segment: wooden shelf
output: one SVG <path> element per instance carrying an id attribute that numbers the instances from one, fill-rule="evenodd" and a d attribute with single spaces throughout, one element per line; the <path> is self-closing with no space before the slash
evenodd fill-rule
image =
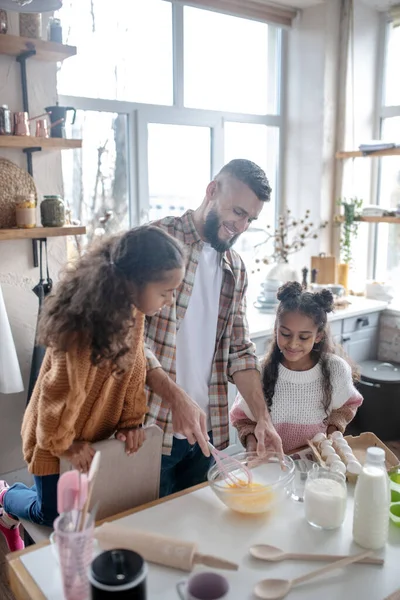
<path id="1" fill-rule="evenodd" d="M 82 146 L 82 140 L 78 139 L 54 138 L 48 138 L 29 136 L 12 136 L 0 135 L 0 148 L 16 149 L 35 148 L 40 148 L 44 150 L 70 149 L 81 148 Z"/>
<path id="2" fill-rule="evenodd" d="M 400 217 L 385 216 L 381 217 L 375 216 L 369 216 L 361 217 L 355 220 L 358 222 L 379 223 L 400 224 Z M 339 216 L 334 218 L 337 223 L 344 223 L 344 216 Z"/>
<path id="3" fill-rule="evenodd" d="M 36 50 L 35 58 L 40 60 L 54 62 L 62 61 L 72 56 L 76 55 L 77 51 L 76 47 L 61 44 L 54 42 L 28 38 L 6 34 L 0 35 L 0 54 L 16 57 L 27 51 Z"/>
<path id="4" fill-rule="evenodd" d="M 68 226 L 70 225 L 62 227 L 37 227 L 29 229 L 21 229 L 17 228 L 9 229 L 0 229 L 0 241 L 8 240 L 27 239 L 35 239 L 53 237 L 57 237 L 73 235 L 82 235 L 86 233 L 86 226 Z"/>
<path id="5" fill-rule="evenodd" d="M 398 148 L 394 148 L 380 151 L 376 151 L 371 153 L 365 154 L 358 150 L 356 151 L 341 151 L 336 153 L 336 159 L 345 159 L 349 158 L 362 157 L 366 158 L 371 157 L 376 157 L 391 156 L 400 155 L 400 147 L 396 147 Z"/>

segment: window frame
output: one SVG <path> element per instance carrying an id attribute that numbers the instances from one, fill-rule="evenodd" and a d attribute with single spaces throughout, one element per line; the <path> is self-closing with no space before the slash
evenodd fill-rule
<path id="1" fill-rule="evenodd" d="M 380 25 L 380 30 L 377 67 L 377 90 L 375 128 L 375 139 L 381 139 L 384 121 L 387 118 L 396 117 L 400 117 L 400 105 L 385 105 L 385 96 L 386 64 L 389 34 L 390 36 L 391 23 L 388 19 L 387 15 L 382 15 Z M 369 275 L 374 279 L 380 279 L 380 274 L 378 270 L 380 248 L 379 247 L 379 238 L 382 238 L 390 225 L 382 223 L 380 224 L 370 224 L 371 229 L 368 260 L 369 262 Z M 374 161 L 372 172 L 372 192 L 371 197 L 375 199 L 375 204 L 380 205 L 380 188 L 381 166 L 384 157 Z M 379 236 L 378 227 L 379 225 L 381 234 Z M 387 245 L 384 250 L 387 252 Z"/>
<path id="2" fill-rule="evenodd" d="M 274 63 L 264 76 L 269 78 L 274 77 L 277 91 L 276 114 L 259 115 L 190 108 L 184 106 L 184 3 L 172 2 L 173 89 L 173 102 L 172 106 L 139 103 L 98 98 L 88 98 L 59 94 L 60 105 L 74 106 L 78 110 L 85 110 L 126 114 L 128 124 L 128 180 L 130 225 L 135 226 L 146 222 L 149 211 L 149 186 L 147 162 L 148 158 L 147 145 L 147 124 L 153 123 L 180 125 L 205 126 L 211 128 L 211 159 L 210 172 L 213 176 L 224 165 L 224 122 L 229 121 L 247 123 L 261 124 L 278 128 L 280 141 L 278 151 L 278 170 L 276 183 L 275 214 L 279 215 L 284 168 L 284 122 L 286 63 L 287 32 L 278 25 L 271 24 L 276 34 L 271 42 L 275 45 Z"/>

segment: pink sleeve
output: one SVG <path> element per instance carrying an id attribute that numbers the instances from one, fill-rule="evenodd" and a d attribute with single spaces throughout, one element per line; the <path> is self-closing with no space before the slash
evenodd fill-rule
<path id="1" fill-rule="evenodd" d="M 359 392 L 354 389 L 354 394 L 348 399 L 346 403 L 339 408 L 332 410 L 326 422 L 327 428 L 331 425 L 335 426 L 339 431 L 344 432 L 347 426 L 353 419 L 359 407 L 363 402 L 363 398 Z"/>

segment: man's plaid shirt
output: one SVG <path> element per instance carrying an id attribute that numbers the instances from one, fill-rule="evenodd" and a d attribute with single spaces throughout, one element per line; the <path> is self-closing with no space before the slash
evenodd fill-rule
<path id="1" fill-rule="evenodd" d="M 233 374 L 238 371 L 259 368 L 254 345 L 250 342 L 246 314 L 246 304 L 247 274 L 241 258 L 235 251 L 229 250 L 221 255 L 223 273 L 215 350 L 209 387 L 209 409 L 214 445 L 221 450 L 229 444 L 228 380 L 232 381 Z M 175 382 L 176 374 L 176 334 L 187 309 L 193 288 L 197 266 L 203 246 L 202 241 L 194 226 L 193 211 L 188 211 L 181 217 L 168 217 L 155 223 L 185 245 L 187 253 L 187 263 L 185 277 L 176 294 L 176 302 L 172 305 L 164 308 L 155 316 L 147 319 L 146 342 L 147 366 L 148 370 L 161 366 Z M 159 396 L 148 390 L 148 411 L 145 424 L 156 423 L 164 432 L 163 452 L 168 455 L 171 451 L 173 439 L 171 411 Z"/>

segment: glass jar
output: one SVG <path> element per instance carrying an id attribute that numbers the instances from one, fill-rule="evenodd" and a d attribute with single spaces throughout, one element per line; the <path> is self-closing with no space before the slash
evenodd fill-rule
<path id="1" fill-rule="evenodd" d="M 304 499 L 305 513 L 306 519 L 310 525 L 323 529 L 336 529 L 342 525 L 345 517 L 347 497 L 347 489 L 345 476 L 337 472 L 333 472 L 321 467 L 315 466 L 308 474 L 305 486 Z"/>
<path id="2" fill-rule="evenodd" d="M 0 10 L 0 34 L 6 34 L 8 30 L 8 20 L 7 13 L 5 10 L 1 9 Z"/>
<path id="3" fill-rule="evenodd" d="M 44 198 L 40 206 L 41 216 L 41 220 L 43 227 L 61 227 L 65 225 L 65 207 L 64 202 L 60 195 L 48 195 L 43 197 Z"/>
<path id="4" fill-rule="evenodd" d="M 62 36 L 62 30 L 61 19 L 54 17 L 50 17 L 49 20 L 47 34 L 48 32 L 48 40 L 62 44 L 63 41 Z"/>
<path id="5" fill-rule="evenodd" d="M 13 125 L 12 114 L 10 110 L 7 105 L 2 105 L 0 108 L 0 135 L 12 135 L 13 131 Z"/>
<path id="6" fill-rule="evenodd" d="M 42 23 L 42 17 L 41 13 L 19 13 L 19 36 L 36 39 L 41 39 Z"/>
<path id="7" fill-rule="evenodd" d="M 32 193 L 29 194 L 21 195 L 15 197 L 16 205 L 16 219 L 17 227 L 22 228 L 32 228 L 36 227 L 36 202 L 35 195 Z"/>

